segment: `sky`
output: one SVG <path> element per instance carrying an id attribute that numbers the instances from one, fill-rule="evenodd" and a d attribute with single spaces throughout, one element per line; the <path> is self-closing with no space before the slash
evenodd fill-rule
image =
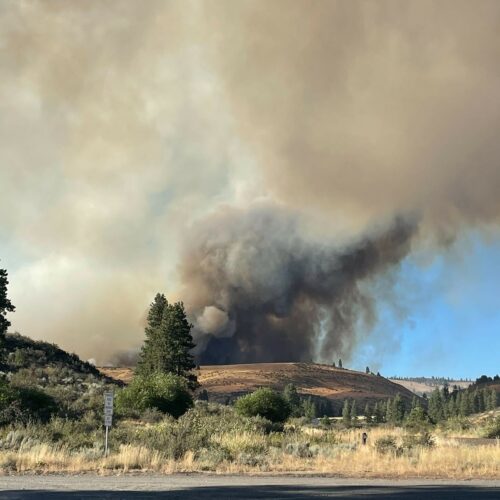
<path id="1" fill-rule="evenodd" d="M 90 0 L 86 2 L 6 0 L 0 3 L 0 266 L 9 270 L 11 299 L 18 309 L 10 317 L 13 330 L 60 345 L 100 364 L 133 355 L 141 344 L 148 304 L 159 290 L 171 300 L 184 300 L 193 328 L 199 358 L 204 361 L 311 360 L 326 362 L 339 357 L 361 370 L 367 365 L 387 375 L 439 375 L 467 377 L 499 373 L 500 147 L 497 134 L 500 117 L 500 6 L 497 1 L 310 1 L 164 1 Z"/>

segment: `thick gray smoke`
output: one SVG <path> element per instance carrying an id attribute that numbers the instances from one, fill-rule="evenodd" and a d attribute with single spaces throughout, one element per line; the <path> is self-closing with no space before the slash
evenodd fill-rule
<path id="1" fill-rule="evenodd" d="M 10 274 L 10 292 L 17 311 L 11 316 L 12 328 L 32 337 L 48 340 L 102 363 L 118 351 L 135 351 L 143 342 L 145 309 L 156 291 L 164 291 L 170 300 L 184 300 L 193 314 L 202 359 L 220 361 L 318 358 L 339 351 L 344 357 L 375 319 L 374 296 L 363 288 L 391 270 L 409 250 L 414 224 L 400 220 L 383 228 L 380 221 L 394 220 L 397 214 L 419 213 L 419 247 L 449 240 L 471 229 L 497 231 L 500 220 L 500 69 L 500 2 L 496 0 L 374 0 L 205 0 L 150 0 L 0 1 L 0 258 Z M 309 233 L 319 226 L 325 229 L 320 235 Z M 268 208 L 254 208 L 266 199 Z"/>
<path id="2" fill-rule="evenodd" d="M 356 339 L 354 332 L 360 322 L 370 327 L 375 318 L 372 298 L 364 294 L 360 285 L 397 264 L 409 252 L 416 225 L 412 219 L 399 218 L 388 226 L 347 245 L 319 242 L 304 232 L 299 218 L 288 212 L 275 207 L 258 206 L 250 210 L 226 209 L 195 227 L 181 264 L 182 279 L 185 286 L 183 296 L 194 320 L 199 360 L 204 363 L 220 363 L 306 361 L 313 359 L 329 359 L 340 354 L 349 355 Z"/>

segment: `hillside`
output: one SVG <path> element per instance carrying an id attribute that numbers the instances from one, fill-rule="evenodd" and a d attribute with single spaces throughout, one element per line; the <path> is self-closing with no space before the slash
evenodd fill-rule
<path id="1" fill-rule="evenodd" d="M 327 400 L 336 412 L 345 399 L 355 399 L 360 406 L 393 397 L 398 393 L 406 400 L 411 400 L 414 395 L 409 390 L 382 377 L 330 366 L 308 363 L 261 363 L 257 364 L 223 365 L 202 366 L 197 373 L 201 386 L 200 391 L 207 390 L 210 400 L 225 403 L 229 402 L 241 395 L 252 391 L 262 386 L 271 387 L 281 391 L 287 384 L 293 383 L 301 395 L 310 396 L 316 400 Z M 130 381 L 133 375 L 132 368 L 100 368 L 103 373 L 126 383 Z"/>
<path id="2" fill-rule="evenodd" d="M 49 397 L 41 402 L 41 406 L 46 404 L 52 407 L 53 413 L 59 416 L 76 418 L 84 412 L 89 410 L 102 411 L 102 391 L 123 384 L 108 377 L 91 364 L 81 360 L 77 355 L 68 353 L 57 346 L 46 342 L 36 341 L 18 334 L 7 334 L 0 347 L 0 364 L 1 380 L 8 382 L 9 386 L 27 394 L 27 404 L 36 397 Z M 0 414 L 0 422 L 7 421 L 12 417 L 3 407 L 8 403 L 4 400 Z M 45 396 L 41 396 L 38 391 L 42 391 Z"/>
<path id="3" fill-rule="evenodd" d="M 432 379 L 427 379 L 418 380 L 406 379 L 389 379 L 389 380 L 406 388 L 417 395 L 422 396 L 424 393 L 428 395 L 437 388 L 442 389 L 445 384 L 443 383 L 437 383 Z M 451 380 L 446 384 L 451 388 L 456 386 L 461 389 L 465 389 L 473 383 L 469 381 Z"/>

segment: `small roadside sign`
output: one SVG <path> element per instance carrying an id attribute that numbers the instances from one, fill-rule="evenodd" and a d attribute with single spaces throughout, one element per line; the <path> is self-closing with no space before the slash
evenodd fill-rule
<path id="1" fill-rule="evenodd" d="M 113 392 L 106 392 L 108 393 L 104 393 L 104 407 L 107 408 L 113 408 L 113 402 L 114 396 Z"/>
<path id="2" fill-rule="evenodd" d="M 109 428 L 112 424 L 113 408 L 114 392 L 105 392 L 104 395 L 104 414 L 105 436 L 105 457 L 108 453 L 108 438 Z"/>

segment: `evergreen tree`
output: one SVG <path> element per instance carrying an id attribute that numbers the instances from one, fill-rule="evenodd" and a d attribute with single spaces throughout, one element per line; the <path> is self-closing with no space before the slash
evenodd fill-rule
<path id="1" fill-rule="evenodd" d="M 443 399 L 441 391 L 437 387 L 431 394 L 429 401 L 429 406 L 428 411 L 431 419 L 435 424 L 445 419 Z"/>
<path id="2" fill-rule="evenodd" d="M 289 384 L 284 387 L 283 396 L 288 403 L 290 407 L 291 411 L 291 415 L 295 417 L 299 416 L 301 412 L 301 404 L 300 397 L 294 384 Z"/>
<path id="3" fill-rule="evenodd" d="M 340 358 L 338 362 L 338 367 L 341 368 L 343 368 L 342 361 Z"/>
<path id="4" fill-rule="evenodd" d="M 186 378 L 191 389 L 195 389 L 198 385 L 196 375 L 191 372 L 195 367 L 194 358 L 190 351 L 194 348 L 194 344 L 191 333 L 192 325 L 188 322 L 182 302 L 170 305 L 163 294 L 157 294 L 149 310 L 145 332 L 146 338 L 140 356 L 137 369 L 137 375 L 149 376 L 156 372 L 171 373 Z"/>
<path id="5" fill-rule="evenodd" d="M 351 421 L 355 424 L 357 421 L 357 413 L 356 402 L 357 401 L 353 400 L 350 413 Z"/>
<path id="6" fill-rule="evenodd" d="M 495 390 L 491 389 L 489 392 L 489 394 L 486 399 L 487 401 L 487 409 L 490 410 L 494 410 L 497 406 L 497 394 Z"/>
<path id="7" fill-rule="evenodd" d="M 315 404 L 311 397 L 309 397 L 302 400 L 302 412 L 304 416 L 304 417 L 309 418 L 311 419 L 316 417 L 317 413 Z"/>
<path id="8" fill-rule="evenodd" d="M 198 386 L 197 377 L 191 372 L 195 367 L 194 358 L 190 351 L 195 347 L 191 333 L 193 325 L 188 322 L 183 303 L 179 301 L 173 305 L 169 306 L 165 309 L 160 327 L 160 332 L 165 340 L 165 354 L 163 360 L 163 371 L 171 372 L 179 376 L 185 377 L 189 382 L 190 387 L 194 389 Z"/>
<path id="9" fill-rule="evenodd" d="M 346 426 L 350 426 L 351 424 L 351 405 L 349 404 L 349 400 L 345 399 L 342 412 L 342 418 L 343 422 Z"/>
<path id="10" fill-rule="evenodd" d="M 164 295 L 158 293 L 150 307 L 147 318 L 147 325 L 145 329 L 145 340 L 140 353 L 136 371 L 136 375 L 143 375 L 147 376 L 157 371 L 160 371 L 161 362 L 162 358 L 166 355 L 165 350 L 165 343 L 161 337 L 160 328 L 165 310 L 169 307 L 168 303 Z"/>
<path id="11" fill-rule="evenodd" d="M 367 366 L 365 370 L 366 375 L 367 374 L 370 374 L 370 368 Z"/>
<path id="12" fill-rule="evenodd" d="M 394 415 L 394 409 L 392 399 L 389 398 L 386 402 L 385 421 L 389 423 L 394 423 L 395 418 Z"/>
<path id="13" fill-rule="evenodd" d="M 403 422 L 405 414 L 405 404 L 401 397 L 399 392 L 392 401 L 392 419 L 393 423 L 397 424 L 401 424 Z"/>
<path id="14" fill-rule="evenodd" d="M 369 403 L 366 403 L 364 411 L 365 419 L 366 423 L 369 424 L 373 422 L 373 418 L 372 415 L 373 413 Z"/>
<path id="15" fill-rule="evenodd" d="M 7 271 L 3 269 L 0 269 L 0 340 L 3 339 L 7 331 L 11 324 L 6 317 L 6 312 L 12 312 L 16 309 L 12 304 L 7 295 L 7 287 L 9 283 Z"/>
<path id="16" fill-rule="evenodd" d="M 374 419 L 376 423 L 383 423 L 385 418 L 385 412 L 384 405 L 382 402 L 378 402 L 375 404 L 374 411 Z"/>

